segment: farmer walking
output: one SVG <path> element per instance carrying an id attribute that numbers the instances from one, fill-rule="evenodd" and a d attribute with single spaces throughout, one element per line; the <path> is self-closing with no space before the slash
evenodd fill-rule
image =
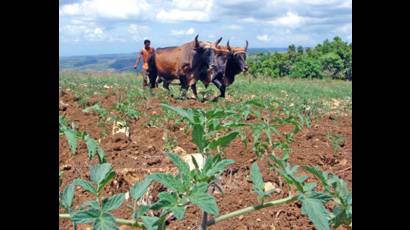
<path id="1" fill-rule="evenodd" d="M 137 58 L 136 62 L 134 66 L 134 69 L 137 69 L 139 65 L 141 58 L 143 59 L 143 63 L 141 71 L 141 74 L 143 78 L 143 88 L 147 87 L 148 85 L 148 71 L 147 73 L 148 67 L 148 57 L 155 51 L 154 48 L 150 47 L 150 40 L 144 40 L 144 48 L 141 49 Z"/>

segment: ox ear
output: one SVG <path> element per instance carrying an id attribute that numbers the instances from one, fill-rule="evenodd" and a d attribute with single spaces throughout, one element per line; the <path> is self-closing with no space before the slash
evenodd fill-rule
<path id="1" fill-rule="evenodd" d="M 248 46 L 248 41 L 246 39 L 245 52 L 247 52 Z"/>
<path id="2" fill-rule="evenodd" d="M 215 42 L 215 46 L 219 46 L 217 45 L 222 41 L 222 37 L 221 37 Z"/>
<path id="3" fill-rule="evenodd" d="M 195 42 L 195 47 L 198 48 L 199 47 L 199 43 L 198 38 L 199 34 L 197 35 L 196 36 L 194 40 Z"/>
<path id="4" fill-rule="evenodd" d="M 227 48 L 229 51 L 233 51 L 232 50 L 229 44 L 229 39 L 227 42 Z"/>

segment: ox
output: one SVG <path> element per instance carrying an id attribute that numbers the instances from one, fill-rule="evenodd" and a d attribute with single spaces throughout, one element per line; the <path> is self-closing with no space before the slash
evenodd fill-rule
<path id="1" fill-rule="evenodd" d="M 220 93 L 219 97 L 225 98 L 225 92 L 226 88 L 234 82 L 236 75 L 242 72 L 246 72 L 248 69 L 246 62 L 246 56 L 248 45 L 248 40 L 244 48 L 231 48 L 228 41 L 226 47 L 220 46 L 215 47 L 215 69 L 213 74 L 212 83 L 219 89 Z M 205 87 L 209 87 L 206 84 Z"/>
<path id="2" fill-rule="evenodd" d="M 208 43 L 198 41 L 198 34 L 193 41 L 174 47 L 158 48 L 154 54 L 149 57 L 148 62 L 148 71 L 150 82 L 150 88 L 154 88 L 158 84 L 157 79 L 158 76 L 164 83 L 164 87 L 169 90 L 169 84 L 174 80 L 179 79 L 181 86 L 181 96 L 185 98 L 189 85 L 191 87 L 195 96 L 197 95 L 196 86 L 196 81 L 198 80 L 207 81 L 207 79 L 212 79 L 212 74 L 215 68 L 214 59 L 214 51 L 213 46 Z M 222 39 L 221 37 L 214 45 L 217 46 Z"/>

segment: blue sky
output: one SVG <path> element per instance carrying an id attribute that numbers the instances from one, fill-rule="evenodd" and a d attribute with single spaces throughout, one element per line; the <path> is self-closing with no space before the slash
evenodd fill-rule
<path id="1" fill-rule="evenodd" d="M 192 40 L 198 33 L 200 40 L 214 41 L 223 36 L 223 44 L 229 39 L 232 46 L 244 46 L 245 40 L 249 40 L 249 47 L 259 48 L 264 47 L 286 47 L 291 44 L 306 46 L 312 46 L 336 35 L 349 42 L 352 40 L 352 0 L 223 0 L 95 0 L 60 0 L 59 17 L 59 46 L 60 56 L 87 55 L 113 53 L 128 53 L 135 52 L 143 46 L 143 41 L 146 37 L 151 40 L 153 47 L 173 46 Z"/>

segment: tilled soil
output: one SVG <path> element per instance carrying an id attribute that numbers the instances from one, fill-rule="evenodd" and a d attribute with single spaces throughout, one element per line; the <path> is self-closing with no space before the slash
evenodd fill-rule
<path id="1" fill-rule="evenodd" d="M 75 122 L 79 129 L 88 133 L 94 138 L 99 141 L 106 154 L 107 161 L 112 164 L 117 176 L 105 190 L 103 195 L 110 195 L 128 191 L 132 185 L 150 173 L 175 171 L 175 167 L 164 155 L 163 143 L 164 130 L 158 127 L 145 125 L 149 118 L 146 116 L 130 123 L 130 138 L 122 134 L 111 135 L 111 126 L 107 124 L 98 125 L 99 117 L 94 113 L 84 113 L 78 105 L 76 97 L 70 92 L 64 91 L 60 99 L 60 115 L 65 115 L 68 121 Z M 291 147 L 290 164 L 319 166 L 322 170 L 335 174 L 346 180 L 350 189 L 352 185 L 352 116 L 344 116 L 336 117 L 332 115 L 312 122 L 311 129 L 305 128 L 296 135 Z M 246 148 L 240 140 L 236 138 L 225 151 L 227 158 L 236 161 L 222 174 L 221 183 L 225 195 L 215 194 L 221 214 L 257 204 L 256 196 L 253 190 L 249 174 L 250 165 L 256 160 L 256 155 L 252 151 L 251 143 Z M 263 209 L 224 221 L 210 227 L 211 230 L 222 229 L 316 229 L 306 216 L 301 215 L 300 203 L 294 202 L 287 204 Z M 59 154 L 59 160 L 60 170 L 64 172 L 61 190 L 69 183 L 76 178 L 89 179 L 89 166 L 98 163 L 97 157 L 90 162 L 87 157 L 87 149 L 84 143 L 79 143 L 77 154 L 72 156 L 66 138 L 60 135 Z M 163 125 L 168 128 L 167 134 L 176 137 L 179 146 L 188 153 L 196 153 L 196 147 L 191 141 L 190 132 L 185 132 L 182 125 L 176 125 L 171 122 Z M 185 219 L 181 221 L 173 221 L 169 224 L 168 229 L 197 229 L 201 214 L 200 210 L 195 207 L 188 207 L 185 214 Z M 274 172 L 270 171 L 264 160 L 258 160 L 265 182 L 272 182 L 275 186 L 280 187 L 281 181 Z M 141 109 L 145 109 L 147 115 L 161 114 L 160 101 L 155 98 L 150 98 Z M 89 193 L 78 189 L 75 194 L 73 205 L 74 209 L 79 208 L 80 204 L 86 200 L 95 199 Z M 170 98 L 169 104 L 185 107 L 203 107 L 208 105 L 193 100 L 179 101 Z M 110 94 L 101 98 L 91 98 L 99 102 L 102 107 L 109 108 L 119 100 L 115 96 Z M 128 200 L 118 209 L 112 213 L 117 217 L 129 219 L 132 211 L 125 206 L 132 203 Z M 335 151 L 331 142 L 326 136 L 330 133 L 344 136 L 344 142 L 340 144 L 340 148 Z M 288 196 L 287 189 L 283 188 L 274 193 L 272 199 L 279 199 Z M 150 191 L 148 199 L 154 199 L 162 186 L 154 186 Z M 67 220 L 60 220 L 60 229 L 73 229 L 71 222 Z M 92 229 L 86 225 L 80 225 L 77 229 Z M 132 229 L 127 226 L 121 226 L 120 229 Z M 105 137 L 101 134 L 105 131 L 109 135 Z M 351 229 L 343 226 L 338 229 Z"/>

